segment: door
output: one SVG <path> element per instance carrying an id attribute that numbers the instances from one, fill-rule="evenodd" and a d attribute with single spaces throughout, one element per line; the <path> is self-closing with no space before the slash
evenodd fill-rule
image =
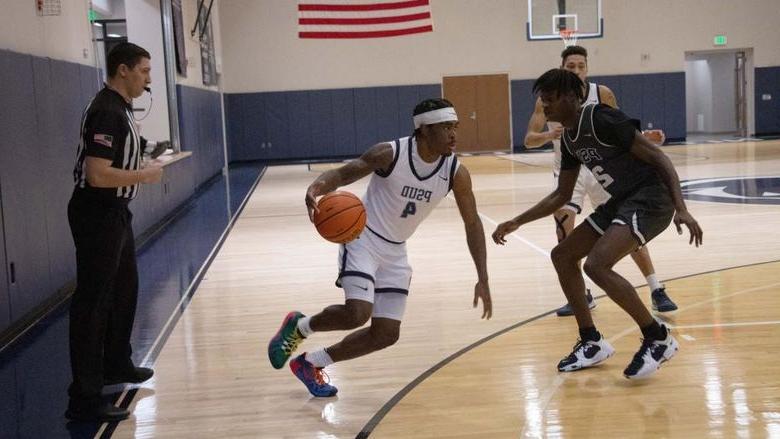
<path id="1" fill-rule="evenodd" d="M 746 60 L 746 56 L 745 52 L 736 52 L 735 57 L 735 106 L 736 126 L 737 136 L 742 137 L 747 137 L 747 117 L 746 68 L 745 64 Z"/>
<path id="2" fill-rule="evenodd" d="M 453 103 L 459 116 L 458 141 L 458 151 L 465 152 L 498 151 L 511 149 L 509 105 L 509 84 L 508 75 L 504 74 L 494 75 L 456 76 L 443 78 L 444 97 Z"/>

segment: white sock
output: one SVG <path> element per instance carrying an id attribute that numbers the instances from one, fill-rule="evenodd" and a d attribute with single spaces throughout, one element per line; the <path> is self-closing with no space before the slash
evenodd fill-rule
<path id="1" fill-rule="evenodd" d="M 319 368 L 323 368 L 335 363 L 325 349 L 318 349 L 320 350 L 313 351 L 306 353 L 305 357 L 306 361 L 310 362 L 313 366 Z"/>
<path id="2" fill-rule="evenodd" d="M 647 282 L 651 292 L 663 287 L 663 286 L 659 281 L 655 273 L 652 274 L 646 277 Z"/>
<path id="3" fill-rule="evenodd" d="M 300 333 L 303 337 L 307 337 L 311 335 L 314 331 L 311 329 L 310 324 L 311 317 L 305 316 L 307 317 L 300 318 L 297 322 L 297 328 Z"/>

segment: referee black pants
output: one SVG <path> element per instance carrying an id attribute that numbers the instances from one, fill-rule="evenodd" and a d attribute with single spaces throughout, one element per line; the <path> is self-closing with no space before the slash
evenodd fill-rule
<path id="1" fill-rule="evenodd" d="M 72 404 L 88 406 L 99 403 L 105 376 L 121 376 L 133 371 L 130 340 L 137 302 L 138 280 L 134 239 L 131 225 L 132 215 L 125 200 L 105 201 L 77 188 L 68 204 L 68 218 L 76 249 L 77 271 L 77 286 L 70 306 L 70 352 L 73 381 L 68 391 Z"/>

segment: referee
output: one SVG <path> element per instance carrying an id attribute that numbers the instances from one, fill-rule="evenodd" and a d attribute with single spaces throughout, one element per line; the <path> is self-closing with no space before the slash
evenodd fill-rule
<path id="1" fill-rule="evenodd" d="M 70 400 L 65 416 L 71 420 L 94 421 L 116 421 L 128 418 L 129 412 L 102 400 L 101 393 L 103 385 L 122 383 L 138 383 L 148 380 L 153 374 L 152 369 L 137 367 L 132 363 L 130 339 L 137 301 L 138 280 L 133 232 L 131 225 L 132 215 L 128 208 L 129 203 L 137 195 L 140 183 L 155 183 L 161 180 L 162 168 L 154 165 L 141 166 L 142 151 L 140 138 L 132 113 L 132 99 L 140 96 L 150 82 L 150 54 L 144 49 L 132 43 L 121 43 L 110 52 L 107 59 L 108 80 L 104 87 L 90 102 L 82 115 L 80 139 L 74 171 L 75 188 L 68 206 L 68 218 L 76 249 L 77 271 L 77 286 L 70 306 L 70 351 L 73 380 L 68 390 Z"/>

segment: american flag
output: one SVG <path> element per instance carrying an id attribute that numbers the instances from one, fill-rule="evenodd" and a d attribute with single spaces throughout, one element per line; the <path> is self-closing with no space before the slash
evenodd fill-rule
<path id="1" fill-rule="evenodd" d="M 298 9 L 299 38 L 327 39 L 340 38 L 378 38 L 429 32 L 433 31 L 429 0 L 412 0 L 408 1 L 392 0 L 299 0 Z"/>

